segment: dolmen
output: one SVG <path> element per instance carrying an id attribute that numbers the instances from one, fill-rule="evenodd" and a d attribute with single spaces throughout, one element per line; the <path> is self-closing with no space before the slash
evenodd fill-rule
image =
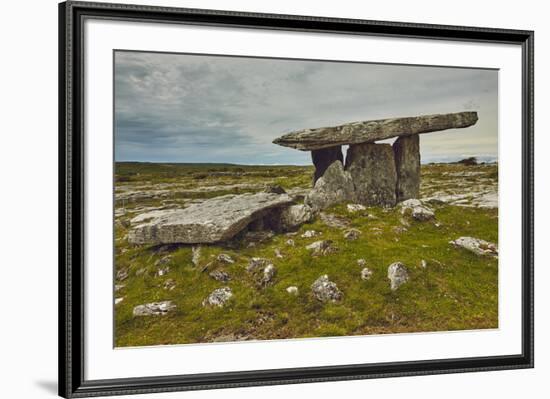
<path id="1" fill-rule="evenodd" d="M 420 159 L 419 134 L 454 129 L 466 128 L 475 124 L 478 119 L 477 112 L 459 112 L 461 113 L 440 114 L 366 121 L 349 123 L 338 126 L 299 130 L 284 135 L 274 140 L 275 144 L 304 151 L 310 151 L 315 170 L 313 180 L 313 189 L 305 199 L 305 203 L 316 211 L 340 202 L 352 202 L 370 206 L 394 207 L 398 202 L 419 197 L 420 181 Z M 375 142 L 397 137 L 393 145 Z M 344 163 L 341 145 L 349 145 Z"/>

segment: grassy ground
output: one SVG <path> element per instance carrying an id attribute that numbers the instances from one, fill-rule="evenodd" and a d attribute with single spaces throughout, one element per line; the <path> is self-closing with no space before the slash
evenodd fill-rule
<path id="1" fill-rule="evenodd" d="M 180 196 L 155 197 L 118 204 L 115 234 L 115 266 L 117 271 L 127 272 L 128 277 L 116 283 L 123 285 L 114 296 L 125 298 L 115 308 L 115 346 L 130 346 L 191 343 L 243 339 L 269 339 L 491 328 L 498 328 L 498 261 L 452 247 L 448 242 L 461 236 L 472 236 L 498 243 L 498 210 L 440 204 L 435 204 L 436 222 L 403 221 L 398 209 L 369 208 L 366 212 L 350 214 L 343 204 L 325 211 L 340 216 L 362 232 L 357 241 L 344 240 L 344 230 L 328 227 L 319 218 L 301 227 L 296 236 L 278 235 L 253 247 L 238 242 L 228 246 L 214 245 L 202 247 L 201 265 L 208 263 L 221 253 L 229 254 L 236 262 L 230 265 L 213 264 L 231 275 L 232 280 L 227 283 L 217 282 L 204 272 L 191 263 L 191 246 L 130 246 L 126 238 L 131 218 L 145 209 L 180 206 L 197 199 L 211 197 L 211 192 L 189 195 L 184 191 L 213 186 L 216 193 L 243 192 L 239 187 L 223 191 L 223 186 L 245 183 L 259 187 L 246 190 L 257 191 L 266 183 L 278 183 L 287 189 L 306 188 L 311 184 L 311 167 L 251 167 L 224 165 L 200 165 L 117 164 L 117 193 L 138 187 L 142 190 L 157 189 L 160 182 L 168 186 L 168 191 L 183 190 Z M 472 167 L 456 165 L 423 165 L 423 192 L 428 195 L 432 185 L 441 190 L 441 180 L 452 187 L 453 181 L 473 186 L 486 185 L 489 180 L 496 181 L 497 165 Z M 277 269 L 274 284 L 259 289 L 245 269 L 251 257 L 270 258 Z M 324 273 L 345 293 L 339 304 L 322 304 L 311 296 L 310 285 Z M 177 305 L 176 311 L 165 316 L 133 318 L 132 311 L 134 305 L 170 299 Z M 390 289 L 386 269 L 394 261 L 402 261 L 409 268 L 410 280 L 393 293 Z M 225 308 L 203 308 L 200 303 L 213 289 L 230 286 L 234 294 Z M 320 239 L 332 239 L 339 252 L 322 257 L 312 257 L 305 245 Z M 374 274 L 367 282 L 360 279 L 361 267 L 356 263 L 362 257 Z M 308 229 L 322 233 L 318 238 L 302 238 L 301 234 Z M 296 296 L 286 293 L 287 286 L 297 286 L 300 293 Z M 170 269 L 167 274 L 158 277 L 157 270 L 167 265 Z M 458 179 L 452 174 L 481 171 Z M 167 279 L 176 284 L 173 290 L 164 288 Z M 282 252 L 283 259 L 275 258 L 275 248 Z M 286 245 L 289 238 L 295 241 L 295 246 Z M 421 267 L 421 260 L 427 261 L 427 267 Z"/>

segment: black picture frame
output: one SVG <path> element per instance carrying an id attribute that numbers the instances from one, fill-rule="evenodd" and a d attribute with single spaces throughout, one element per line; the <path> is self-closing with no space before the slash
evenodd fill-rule
<path id="1" fill-rule="evenodd" d="M 526 368 L 534 367 L 534 323 L 533 300 L 534 268 L 533 259 L 534 182 L 533 178 L 534 118 L 534 32 L 531 31 L 331 18 L 289 15 L 262 14 L 242 12 L 80 2 L 69 1 L 59 4 L 59 395 L 67 398 L 92 396 L 129 394 L 328 381 Z M 518 355 L 352 365 L 181 375 L 100 380 L 85 380 L 84 374 L 84 199 L 83 58 L 83 20 L 88 17 L 121 20 L 214 25 L 219 26 L 384 36 L 404 38 L 424 38 L 521 45 L 522 53 L 522 269 L 522 353 Z"/>

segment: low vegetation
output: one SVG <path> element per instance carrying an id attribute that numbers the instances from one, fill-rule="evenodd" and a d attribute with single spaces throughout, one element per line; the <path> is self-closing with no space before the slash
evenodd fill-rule
<path id="1" fill-rule="evenodd" d="M 307 189 L 311 185 L 312 167 L 117 163 L 116 168 L 116 194 L 164 190 L 170 193 L 116 202 L 115 248 L 116 298 L 124 298 L 115 307 L 115 346 L 157 345 L 253 339 L 273 339 L 494 328 L 498 328 L 498 259 L 483 257 L 449 245 L 450 241 L 462 236 L 473 236 L 498 244 L 498 212 L 496 208 L 451 205 L 435 200 L 430 203 L 437 218 L 433 221 L 419 222 L 402 216 L 399 209 L 368 208 L 364 211 L 349 213 L 345 204 L 326 209 L 325 213 L 340 216 L 349 226 L 345 229 L 329 227 L 318 217 L 295 232 L 275 235 L 263 242 L 253 243 L 244 238 L 219 245 L 202 246 L 199 266 L 192 263 L 192 247 L 188 245 L 153 246 L 131 246 L 126 239 L 132 218 L 146 210 L 180 206 L 222 194 L 261 190 L 265 184 L 279 184 L 287 190 Z M 422 194 L 427 197 L 446 188 L 460 192 L 496 185 L 497 165 L 436 165 L 422 166 L 423 181 Z M 326 273 L 344 294 L 340 303 L 321 303 L 313 297 L 310 287 L 317 278 Z M 245 268 L 253 256 L 270 259 L 278 271 L 272 283 L 264 287 L 257 284 Z M 133 308 L 139 304 L 170 300 L 178 307 L 164 316 L 133 317 Z M 401 261 L 409 271 L 410 280 L 395 291 L 391 291 L 387 275 L 388 265 Z M 229 286 L 234 294 L 224 308 L 202 307 L 202 302 L 213 290 L 225 286 Z M 305 246 L 320 239 L 331 240 L 338 251 L 324 256 L 313 256 Z M 227 282 L 215 281 L 209 274 L 215 270 L 225 271 L 232 279 Z M 349 227 L 361 231 L 358 240 L 346 240 L 343 235 Z M 229 265 L 215 260 L 222 252 L 236 261 Z M 373 272 L 368 280 L 361 279 L 361 269 L 366 266 Z M 301 237 L 306 230 L 315 230 L 320 235 L 310 238 Z M 288 286 L 298 287 L 297 296 L 286 291 Z M 358 265 L 359 258 L 367 261 L 365 266 Z"/>

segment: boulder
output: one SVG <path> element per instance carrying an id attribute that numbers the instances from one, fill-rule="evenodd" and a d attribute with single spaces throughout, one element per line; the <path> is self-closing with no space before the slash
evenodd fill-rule
<path id="1" fill-rule="evenodd" d="M 311 154 L 313 163 L 315 167 L 313 182 L 314 185 L 319 178 L 323 175 L 328 167 L 335 161 L 339 161 L 343 164 L 344 163 L 342 149 L 341 151 L 341 146 L 335 146 L 312 151 Z"/>
<path id="2" fill-rule="evenodd" d="M 399 202 L 412 198 L 418 198 L 420 189 L 420 162 L 419 139 L 419 134 L 400 137 L 393 143 L 393 148 L 395 160 L 397 177 L 396 194 L 396 200 Z"/>
<path id="3" fill-rule="evenodd" d="M 165 315 L 170 312 L 174 310 L 177 306 L 171 301 L 163 301 L 159 302 L 156 302 L 139 305 L 133 308 L 133 317 L 144 316 L 161 315 Z"/>
<path id="4" fill-rule="evenodd" d="M 128 238 L 131 244 L 150 244 L 187 243 L 191 244 L 212 243 L 229 240 L 244 229 L 247 225 L 257 218 L 262 217 L 271 209 L 288 205 L 292 202 L 292 198 L 285 194 L 278 194 L 261 192 L 253 194 L 249 193 L 240 195 L 226 195 L 210 199 L 198 204 L 194 204 L 184 209 L 167 210 L 130 230 Z"/>
<path id="5" fill-rule="evenodd" d="M 450 244 L 456 247 L 460 247 L 465 249 L 478 255 L 489 256 L 496 258 L 498 257 L 498 249 L 497 245 L 478 238 L 470 237 L 460 237 L 454 241 L 450 241 Z"/>
<path id="6" fill-rule="evenodd" d="M 429 207 L 422 201 L 418 199 L 410 199 L 400 203 L 399 205 L 401 208 L 401 214 L 403 215 L 410 216 L 414 219 L 420 221 L 427 221 L 435 218 L 435 214 L 433 210 Z"/>
<path id="7" fill-rule="evenodd" d="M 407 282 L 409 278 L 408 271 L 406 267 L 402 262 L 396 262 L 391 264 L 388 268 L 388 278 L 390 281 L 390 287 L 392 291 L 396 290 L 402 285 Z"/>
<path id="8" fill-rule="evenodd" d="M 224 288 L 219 288 L 213 291 L 208 297 L 203 300 L 202 305 L 206 307 L 223 307 L 229 300 L 233 295 L 232 290 L 228 287 L 222 287 Z"/>
<path id="9" fill-rule="evenodd" d="M 312 292 L 316 299 L 322 302 L 331 302 L 335 303 L 341 301 L 343 297 L 342 293 L 334 282 L 330 281 L 327 275 L 323 275 L 316 280 L 311 286 Z"/>
<path id="10" fill-rule="evenodd" d="M 391 145 L 387 144 L 372 144 L 368 143 L 364 144 L 351 145 L 348 150 L 346 160 L 346 173 L 349 173 L 355 189 L 355 197 L 358 202 L 364 205 L 371 206 L 393 207 L 396 203 L 396 188 L 397 176 L 395 166 L 394 154 Z"/>
<path id="11" fill-rule="evenodd" d="M 304 201 L 314 212 L 324 209 L 338 203 L 354 201 L 355 197 L 354 186 L 351 175 L 345 171 L 341 161 L 335 161 L 328 167 L 322 177 L 317 180 L 314 187 L 306 197 Z"/>
<path id="12" fill-rule="evenodd" d="M 306 151 L 319 150 L 324 148 L 370 142 L 401 136 L 405 136 L 451 129 L 465 128 L 474 125 L 478 119 L 477 112 L 458 112 L 460 113 L 441 114 L 365 121 L 349 123 L 339 126 L 300 130 L 286 134 L 274 140 L 274 144 Z"/>

